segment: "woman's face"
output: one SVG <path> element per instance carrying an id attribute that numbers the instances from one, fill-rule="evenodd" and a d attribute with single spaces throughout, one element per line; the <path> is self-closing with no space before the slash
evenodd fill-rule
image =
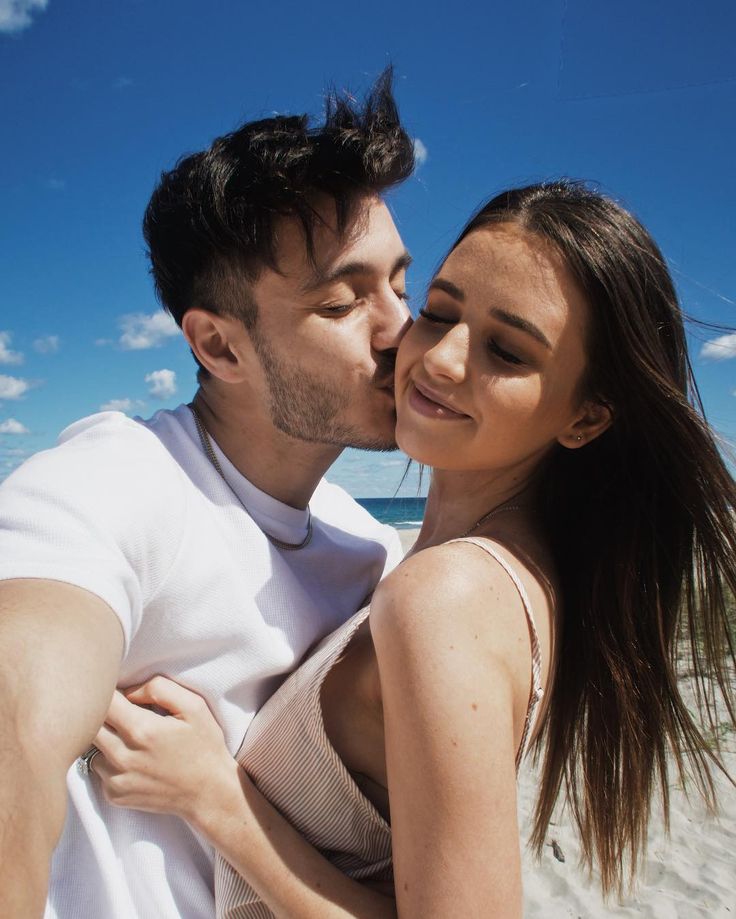
<path id="1" fill-rule="evenodd" d="M 513 471 L 516 466 L 530 468 L 558 441 L 569 447 L 581 446 L 599 432 L 601 407 L 583 402 L 579 386 L 586 364 L 585 347 L 588 306 L 558 251 L 542 238 L 510 222 L 474 231 L 453 250 L 430 285 L 427 303 L 400 345 L 396 367 L 397 442 L 410 457 L 439 469 Z"/>

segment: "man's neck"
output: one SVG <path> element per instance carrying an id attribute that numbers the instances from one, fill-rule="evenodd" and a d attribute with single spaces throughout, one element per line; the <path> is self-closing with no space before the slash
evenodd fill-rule
<path id="1" fill-rule="evenodd" d="M 302 509 L 307 506 L 321 478 L 342 451 L 340 447 L 310 443 L 293 438 L 277 430 L 269 417 L 265 417 L 252 406 L 224 398 L 218 393 L 200 388 L 192 402 L 207 432 L 236 469 L 259 489 L 287 505 Z"/>

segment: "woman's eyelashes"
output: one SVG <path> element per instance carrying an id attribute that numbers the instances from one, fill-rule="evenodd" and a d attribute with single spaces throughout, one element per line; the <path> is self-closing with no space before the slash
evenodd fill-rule
<path id="1" fill-rule="evenodd" d="M 493 355 L 509 365 L 516 366 L 522 366 L 527 363 L 523 358 L 499 344 L 494 338 L 490 338 L 488 342 L 488 349 Z M 438 325 L 455 325 L 458 320 L 454 318 L 448 318 L 433 312 L 425 307 L 419 310 L 419 316 L 429 322 Z"/>
<path id="2" fill-rule="evenodd" d="M 488 344 L 489 350 L 495 355 L 505 362 L 514 365 L 524 365 L 525 361 L 521 358 L 503 348 L 493 339 L 491 339 Z"/>
<path id="3" fill-rule="evenodd" d="M 453 319 L 445 318 L 431 311 L 428 308 L 424 307 L 419 309 L 419 316 L 430 322 L 440 324 L 445 324 L 450 325 L 455 324 L 457 320 Z"/>

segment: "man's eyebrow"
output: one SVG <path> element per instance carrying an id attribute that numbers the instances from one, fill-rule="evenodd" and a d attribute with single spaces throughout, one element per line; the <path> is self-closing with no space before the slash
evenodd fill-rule
<path id="1" fill-rule="evenodd" d="M 352 261 L 339 266 L 330 272 L 317 274 L 302 287 L 302 292 L 307 293 L 350 276 L 362 274 L 369 274 L 375 272 L 375 267 L 366 262 Z M 388 276 L 391 280 L 401 271 L 407 269 L 412 262 L 412 257 L 406 249 L 395 261 Z"/>
<path id="2" fill-rule="evenodd" d="M 497 308 L 493 308 L 488 311 L 494 317 L 511 326 L 527 333 L 551 351 L 552 346 L 547 338 L 541 330 L 534 324 L 516 314 Z"/>

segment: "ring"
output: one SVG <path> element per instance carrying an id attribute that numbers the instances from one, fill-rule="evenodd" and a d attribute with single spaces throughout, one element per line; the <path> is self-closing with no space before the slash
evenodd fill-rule
<path id="1" fill-rule="evenodd" d="M 101 752 L 96 746 L 92 745 L 83 755 L 78 758 L 77 763 L 77 769 L 82 776 L 88 776 L 91 772 L 92 763 L 96 755 Z"/>

